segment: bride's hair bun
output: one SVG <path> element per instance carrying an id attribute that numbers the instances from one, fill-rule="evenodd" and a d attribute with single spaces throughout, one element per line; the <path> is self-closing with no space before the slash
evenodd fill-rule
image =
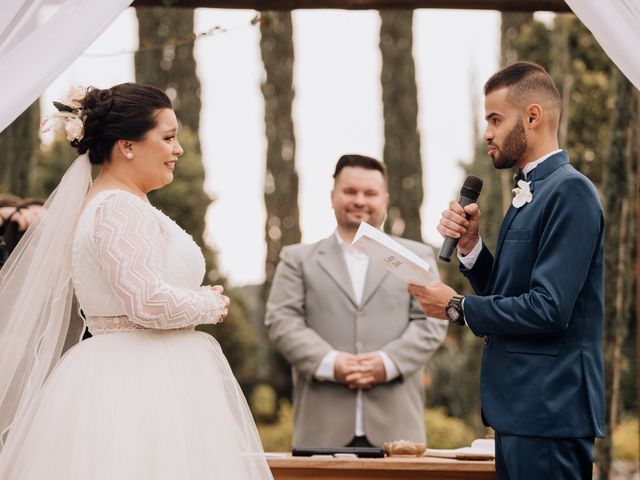
<path id="1" fill-rule="evenodd" d="M 86 153 L 88 150 L 92 150 L 96 141 L 99 140 L 99 133 L 101 125 L 105 123 L 106 117 L 111 109 L 113 102 L 112 98 L 113 96 L 111 89 L 98 89 L 90 87 L 83 101 L 82 113 L 84 120 L 84 135 L 82 139 L 72 144 L 82 154 Z"/>
<path id="2" fill-rule="evenodd" d="M 106 89 L 89 88 L 82 102 L 82 115 L 84 126 L 84 137 L 71 143 L 82 154 L 88 151 L 91 164 L 102 164 L 110 158 L 114 144 L 119 140 L 141 141 L 146 136 L 147 132 L 156 126 L 156 117 L 160 110 L 167 108 L 172 108 L 169 98 L 163 91 L 153 86 L 130 83 L 125 83 Z"/>

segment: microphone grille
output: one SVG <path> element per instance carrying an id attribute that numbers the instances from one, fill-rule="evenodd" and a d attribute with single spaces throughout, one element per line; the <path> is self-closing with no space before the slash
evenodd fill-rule
<path id="1" fill-rule="evenodd" d="M 472 175 L 469 175 L 466 179 L 463 185 L 464 188 L 467 188 L 475 191 L 479 193 L 480 193 L 482 189 L 483 183 L 482 179 Z"/>

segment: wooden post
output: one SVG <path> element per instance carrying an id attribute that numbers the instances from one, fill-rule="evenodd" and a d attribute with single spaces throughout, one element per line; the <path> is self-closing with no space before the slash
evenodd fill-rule
<path id="1" fill-rule="evenodd" d="M 170 6 L 190 8 L 217 8 L 267 10 L 322 9 L 338 9 L 361 10 L 436 8 L 445 9 L 463 9 L 511 11 L 539 11 L 570 12 L 568 5 L 562 0 L 135 0 L 132 6 Z"/>

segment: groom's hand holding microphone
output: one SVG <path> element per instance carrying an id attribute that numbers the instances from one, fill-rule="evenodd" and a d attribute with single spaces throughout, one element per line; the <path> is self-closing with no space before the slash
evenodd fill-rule
<path id="1" fill-rule="evenodd" d="M 449 263 L 456 245 L 464 256 L 471 251 L 479 239 L 479 222 L 480 212 L 476 203 L 482 189 L 483 182 L 480 178 L 473 176 L 468 176 L 461 189 L 457 201 L 450 202 L 448 209 L 443 212 L 437 229 L 439 233 L 445 237 L 439 256 L 440 260 Z"/>
<path id="2" fill-rule="evenodd" d="M 480 211 L 477 204 L 473 203 L 463 207 L 456 201 L 451 201 L 447 210 L 443 211 L 437 230 L 442 236 L 457 240 L 457 248 L 463 255 L 467 255 L 475 246 L 479 240 Z"/>
<path id="3" fill-rule="evenodd" d="M 456 246 L 463 256 L 471 252 L 479 241 L 479 227 L 480 211 L 476 202 L 482 188 L 482 180 L 473 176 L 468 176 L 461 190 L 458 201 L 451 201 L 448 209 L 443 212 L 437 228 L 438 232 L 445 237 L 439 256 L 440 261 L 449 262 L 452 254 Z M 425 286 L 409 285 L 409 292 L 417 299 L 428 316 L 443 319 L 447 319 L 454 323 L 463 325 L 462 297 L 452 288 L 440 282 L 435 282 Z"/>

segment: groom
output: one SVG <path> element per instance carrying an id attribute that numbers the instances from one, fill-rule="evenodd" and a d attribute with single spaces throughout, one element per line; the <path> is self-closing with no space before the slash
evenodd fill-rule
<path id="1" fill-rule="evenodd" d="M 553 81 L 542 67 L 528 63 L 516 63 L 494 74 L 485 85 L 485 111 L 487 126 L 484 135 L 494 166 L 499 169 L 517 167 L 524 176 L 514 191 L 517 195 L 502 224 L 494 258 L 479 236 L 480 212 L 475 203 L 464 208 L 454 201 L 443 214 L 438 229 L 442 235 L 457 238 L 461 271 L 470 281 L 477 295 L 460 296 L 448 286 L 438 283 L 423 287 L 411 286 L 410 291 L 418 298 L 426 313 L 468 326 L 474 334 L 485 338 L 481 378 L 482 413 L 484 421 L 496 430 L 496 468 L 499 479 L 591 479 L 594 437 L 604 435 L 603 323 L 604 319 L 603 214 L 595 186 L 569 164 L 567 153 L 558 148 L 557 135 L 562 101 Z"/>

